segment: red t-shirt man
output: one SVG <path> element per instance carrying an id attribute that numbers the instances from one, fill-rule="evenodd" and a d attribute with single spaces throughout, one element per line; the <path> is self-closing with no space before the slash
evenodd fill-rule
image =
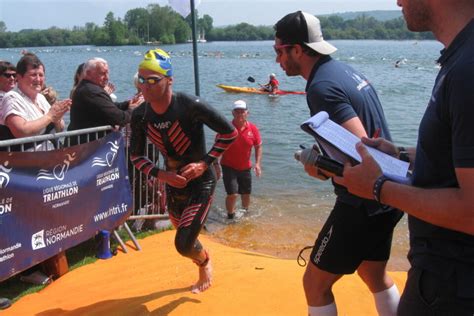
<path id="1" fill-rule="evenodd" d="M 221 165 L 224 165 L 240 171 L 249 169 L 253 166 L 250 158 L 252 149 L 252 147 L 261 146 L 261 137 L 258 128 L 252 123 L 247 121 L 241 129 L 239 129 L 233 120 L 233 125 L 237 128 L 238 132 L 237 138 L 222 156 L 221 161 Z"/>
<path id="2" fill-rule="evenodd" d="M 226 200 L 226 207 L 229 219 L 234 218 L 235 206 L 237 195 L 241 194 L 242 208 L 247 210 L 250 204 L 251 184 L 251 173 L 252 163 L 250 159 L 252 148 L 255 148 L 255 164 L 254 169 L 257 177 L 261 176 L 262 143 L 260 133 L 257 127 L 246 119 L 249 113 L 246 103 L 241 100 L 237 100 L 234 104 L 232 113 L 234 117 L 232 122 L 238 132 L 237 138 L 223 154 L 220 161 L 222 167 L 224 184 L 227 195 Z"/>

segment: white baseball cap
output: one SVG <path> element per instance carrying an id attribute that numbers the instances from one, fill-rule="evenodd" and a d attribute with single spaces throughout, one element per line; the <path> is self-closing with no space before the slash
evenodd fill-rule
<path id="1" fill-rule="evenodd" d="M 313 15 L 302 11 L 296 11 L 298 12 L 291 13 L 282 18 L 275 26 L 276 28 L 276 32 L 275 36 L 281 39 L 284 39 L 285 44 L 293 44 L 303 43 L 314 51 L 324 55 L 329 55 L 337 51 L 337 48 L 324 40 L 319 19 Z"/>
<path id="2" fill-rule="evenodd" d="M 245 101 L 241 100 L 236 100 L 238 101 L 235 101 L 233 106 L 233 110 L 240 109 L 248 110 L 247 109 L 247 105 Z"/>

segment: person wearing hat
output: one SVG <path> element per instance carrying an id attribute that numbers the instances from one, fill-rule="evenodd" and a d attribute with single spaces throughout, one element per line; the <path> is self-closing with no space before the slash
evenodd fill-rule
<path id="1" fill-rule="evenodd" d="M 393 230 L 403 213 L 393 208 L 384 209 L 377 201 L 363 199 L 351 194 L 343 187 L 333 182 L 337 198 L 333 209 L 317 238 L 303 280 L 309 315 L 337 315 L 337 309 L 331 287 L 345 274 L 352 274 L 356 270 L 373 294 L 377 310 L 380 315 L 395 315 L 399 299 L 398 289 L 386 272 L 386 266 L 390 253 Z M 307 80 L 306 90 L 308 107 L 312 116 L 321 111 L 326 111 L 331 119 L 359 137 L 370 136 L 380 133 L 381 137 L 390 139 L 390 135 L 380 102 L 374 88 L 362 74 L 347 65 L 330 57 L 337 49 L 323 38 L 320 22 L 315 16 L 305 12 L 298 11 L 286 15 L 275 24 L 275 36 L 274 49 L 276 53 L 276 61 L 288 76 L 301 76 Z M 304 169 L 311 176 L 324 180 L 334 176 L 307 164 Z"/>
<path id="2" fill-rule="evenodd" d="M 168 209 L 171 222 L 176 229 L 175 247 L 181 255 L 191 259 L 198 266 L 199 279 L 192 287 L 192 292 L 197 293 L 207 290 L 211 286 L 212 278 L 212 269 L 209 253 L 198 240 L 198 236 L 207 218 L 213 196 L 216 183 L 215 168 L 211 167 L 236 138 L 238 132 L 221 114 L 206 102 L 196 97 L 173 91 L 173 69 L 170 56 L 162 49 L 155 49 L 147 52 L 138 67 L 138 81 L 140 89 L 146 102 L 133 111 L 131 123 L 130 158 L 135 167 L 147 176 L 156 178 L 166 184 Z M 145 155 L 147 138 L 157 147 L 164 158 L 165 169 L 161 169 Z M 220 135 L 208 152 L 205 148 L 204 124 Z"/>
<path id="3" fill-rule="evenodd" d="M 261 87 L 263 88 L 263 89 L 271 94 L 275 94 L 279 89 L 279 82 L 277 79 L 275 74 L 273 73 L 272 72 L 269 76 L 269 82 Z"/>
<path id="4" fill-rule="evenodd" d="M 220 161 L 222 169 L 224 186 L 227 194 L 225 202 L 228 218 L 233 219 L 235 215 L 235 207 L 237 198 L 240 193 L 241 197 L 241 204 L 243 209 L 248 210 L 250 203 L 250 197 L 252 186 L 252 178 L 251 174 L 252 164 L 250 157 L 253 146 L 255 153 L 255 164 L 254 169 L 257 177 L 261 177 L 262 143 L 259 130 L 255 125 L 247 120 L 249 112 L 246 102 L 242 100 L 236 100 L 233 105 L 232 114 L 234 118 L 232 123 L 238 132 L 238 136 L 236 140 L 224 153 Z"/>

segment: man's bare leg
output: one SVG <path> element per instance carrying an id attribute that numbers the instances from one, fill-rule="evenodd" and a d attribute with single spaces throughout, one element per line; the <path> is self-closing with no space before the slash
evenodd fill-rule
<path id="1" fill-rule="evenodd" d="M 202 249 L 201 254 L 204 259 L 199 263 L 195 261 L 199 268 L 199 278 L 197 282 L 192 286 L 191 292 L 196 294 L 205 291 L 212 286 L 212 273 L 213 271 L 211 261 L 208 252 Z"/>
<path id="2" fill-rule="evenodd" d="M 228 216 L 229 220 L 230 219 L 234 218 L 235 212 L 235 206 L 237 198 L 238 195 L 236 194 L 226 195 L 226 208 Z"/>
<path id="3" fill-rule="evenodd" d="M 246 210 L 248 210 L 250 205 L 250 194 L 242 194 L 241 196 L 241 200 L 242 208 Z"/>

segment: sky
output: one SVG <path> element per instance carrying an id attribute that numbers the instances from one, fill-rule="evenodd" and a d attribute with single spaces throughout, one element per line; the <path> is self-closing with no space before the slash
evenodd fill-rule
<path id="1" fill-rule="evenodd" d="M 102 25 L 108 12 L 113 12 L 116 18 L 123 18 L 128 10 L 145 7 L 149 4 L 158 4 L 162 6 L 169 4 L 167 0 L 26 0 L 0 0 L 0 20 L 5 23 L 8 31 L 18 31 L 24 29 L 46 29 L 53 26 L 70 29 L 74 26 L 83 26 L 88 22 L 92 22 L 98 25 Z M 255 25 L 272 25 L 288 13 L 301 10 L 317 15 L 355 11 L 384 10 L 400 10 L 396 4 L 396 0 L 252 0 L 201 0 L 197 8 L 200 16 L 207 13 L 213 18 L 214 26 L 230 25 L 245 22 Z"/>

